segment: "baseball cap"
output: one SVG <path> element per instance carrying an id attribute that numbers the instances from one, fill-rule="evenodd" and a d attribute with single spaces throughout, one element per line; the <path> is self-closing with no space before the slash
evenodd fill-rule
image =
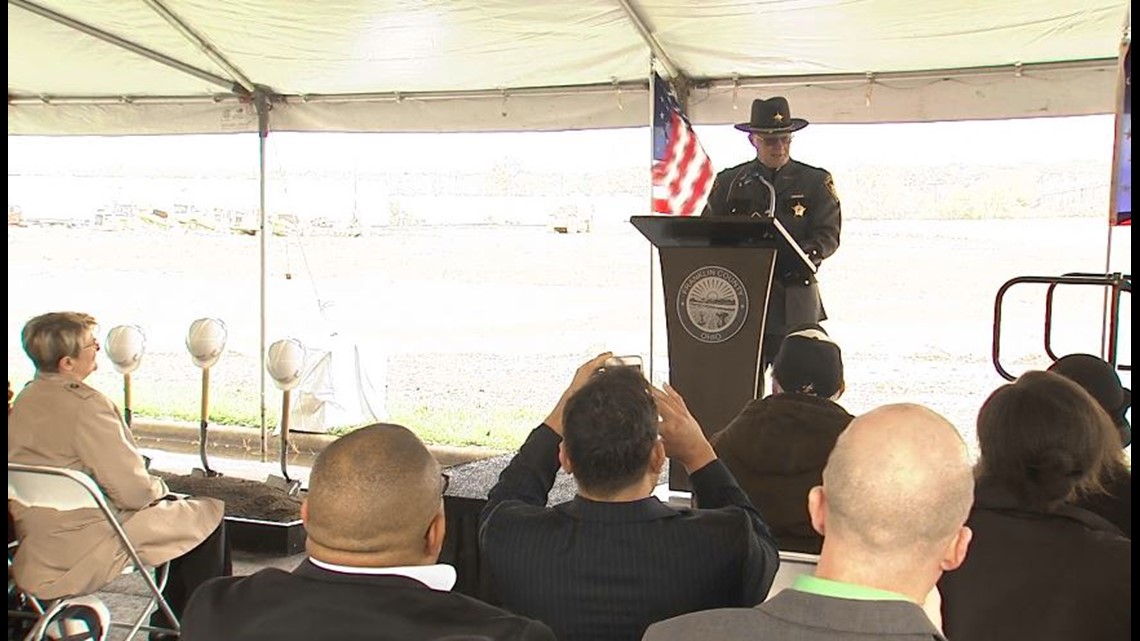
<path id="1" fill-rule="evenodd" d="M 1070 354 L 1059 359 L 1047 370 L 1066 377 L 1078 384 L 1093 396 L 1111 417 L 1119 432 L 1123 446 L 1127 447 L 1131 441 L 1131 428 L 1126 416 L 1131 404 L 1131 391 L 1123 386 L 1114 367 L 1100 358 L 1089 354 Z"/>
<path id="2" fill-rule="evenodd" d="M 833 398 L 843 390 L 844 385 L 842 356 L 840 348 L 819 325 L 808 325 L 794 330 L 786 336 L 774 360 L 772 375 L 783 391 L 809 394 L 824 398 Z"/>

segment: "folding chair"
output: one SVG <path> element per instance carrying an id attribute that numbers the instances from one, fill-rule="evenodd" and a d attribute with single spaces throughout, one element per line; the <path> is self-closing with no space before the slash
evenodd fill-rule
<path id="1" fill-rule="evenodd" d="M 88 475 L 74 470 L 47 466 L 21 464 L 8 462 L 8 499 L 29 507 L 41 507 L 64 511 L 93 508 L 98 509 L 112 529 L 130 560 L 123 573 L 138 572 L 149 593 L 149 600 L 140 615 L 131 623 L 112 621 L 111 626 L 130 628 L 125 639 L 132 639 L 139 630 L 179 634 L 180 624 L 163 595 L 170 563 L 154 567 L 144 564 L 107 502 L 101 489 Z M 67 598 L 41 604 L 29 595 L 36 604 L 35 609 L 41 611 L 41 620 L 48 620 L 66 605 Z M 143 624 L 158 607 L 172 624 L 170 628 L 159 628 Z M 151 570 L 156 570 L 158 581 L 151 574 Z"/>
<path id="2" fill-rule="evenodd" d="M 779 592 L 792 586 L 798 576 L 813 573 L 818 563 L 819 555 L 789 551 L 779 551 L 780 565 L 767 598 L 775 596 Z"/>

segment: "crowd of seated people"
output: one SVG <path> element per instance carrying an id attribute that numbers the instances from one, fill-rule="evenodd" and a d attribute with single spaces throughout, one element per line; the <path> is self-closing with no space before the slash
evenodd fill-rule
<path id="1" fill-rule="evenodd" d="M 292 571 L 272 569 L 232 578 L 218 501 L 171 497 L 160 480 L 149 475 L 115 404 L 83 381 L 97 367 L 93 318 L 81 313 L 54 313 L 33 318 L 23 329 L 24 348 L 38 371 L 9 410 L 9 461 L 70 467 L 91 474 L 120 512 L 125 528 L 148 562 L 174 561 L 168 595 L 187 639 L 279 640 L 370 639 L 666 640 L 671 639 L 1123 639 L 1130 635 L 1130 472 L 1120 452 L 1130 441 L 1130 392 L 1102 376 L 1109 365 L 1067 356 L 1047 372 L 1031 372 L 993 392 L 978 415 L 979 459 L 972 468 L 958 430 L 937 413 L 919 405 L 888 405 L 854 417 L 835 402 L 844 388 L 841 349 L 818 327 L 800 328 L 786 339 L 773 367 L 774 395 L 750 403 L 711 443 L 675 389 L 654 387 L 633 367 L 605 367 L 609 352 L 583 363 L 547 418 L 533 430 L 491 490 L 479 522 L 480 563 L 494 587 L 495 605 L 455 592 L 456 570 L 438 561 L 447 525 L 442 502 L 448 479 L 421 441 L 408 428 L 378 423 L 334 440 L 315 462 L 302 512 L 308 558 Z M 74 514 L 46 512 L 9 503 L 20 542 L 13 573 L 21 589 L 49 598 L 97 590 L 123 567 L 102 525 Z M 771 597 L 780 551 L 819 552 L 814 572 Z M 667 459 L 690 474 L 693 507 L 678 507 L 654 497 Z M 552 507 L 547 500 L 559 468 L 574 476 L 578 496 Z M 928 609 L 941 591 L 941 611 Z"/>

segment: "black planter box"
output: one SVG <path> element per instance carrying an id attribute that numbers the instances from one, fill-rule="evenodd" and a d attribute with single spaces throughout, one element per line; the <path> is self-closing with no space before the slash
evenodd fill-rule
<path id="1" fill-rule="evenodd" d="M 301 520 L 286 522 L 277 522 L 229 516 L 225 516 L 226 534 L 232 549 L 248 552 L 284 557 L 294 555 L 304 551 L 306 536 Z"/>

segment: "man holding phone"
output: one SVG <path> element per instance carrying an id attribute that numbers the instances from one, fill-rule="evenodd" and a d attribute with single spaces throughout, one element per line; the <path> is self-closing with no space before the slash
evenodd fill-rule
<path id="1" fill-rule="evenodd" d="M 583 364 L 547 419 L 533 431 L 491 491 L 480 521 L 480 547 L 502 605 L 510 611 L 541 620 L 552 628 L 560 641 L 638 639 L 649 624 L 681 613 L 719 607 L 756 605 L 766 597 L 779 564 L 777 547 L 769 529 L 715 453 L 678 393 L 669 387 L 654 389 L 635 367 L 619 367 L 606 352 Z M 651 496 L 668 457 L 690 472 L 695 501 L 704 509 L 676 509 Z M 566 503 L 547 508 L 547 499 L 560 464 L 578 483 L 578 496 Z"/>

